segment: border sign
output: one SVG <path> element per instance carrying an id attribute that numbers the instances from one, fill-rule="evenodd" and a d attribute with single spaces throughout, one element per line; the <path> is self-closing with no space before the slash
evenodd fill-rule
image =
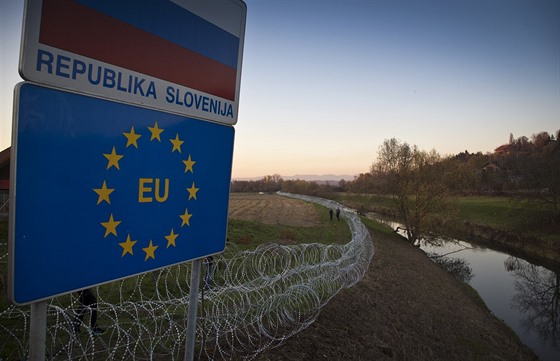
<path id="1" fill-rule="evenodd" d="M 237 123 L 238 113 L 242 57 L 247 9 L 245 3 L 239 0 L 28 0 L 26 6 L 20 67 L 20 73 L 24 79 L 43 84 L 216 122 L 233 125 Z"/>
<path id="2" fill-rule="evenodd" d="M 13 148 L 11 202 L 9 250 L 9 298 L 15 304 L 25 304 L 221 252 L 225 245 L 234 135 L 233 127 L 27 83 L 17 85 L 15 97 Z"/>

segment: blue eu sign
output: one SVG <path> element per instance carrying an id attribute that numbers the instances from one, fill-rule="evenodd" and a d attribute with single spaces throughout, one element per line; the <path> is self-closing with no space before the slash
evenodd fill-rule
<path id="1" fill-rule="evenodd" d="M 16 304 L 24 304 L 176 264 L 223 251 L 225 245 L 234 133 L 232 127 L 48 88 L 24 82 L 16 89 L 16 122 L 14 128 L 15 165 L 12 192 L 13 210 L 10 234 L 10 298 Z"/>

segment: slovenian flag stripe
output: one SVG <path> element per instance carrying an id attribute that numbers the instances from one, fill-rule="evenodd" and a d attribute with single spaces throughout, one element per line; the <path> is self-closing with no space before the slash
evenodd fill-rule
<path id="1" fill-rule="evenodd" d="M 145 0 L 141 1 L 135 0 L 75 0 L 75 1 L 95 10 L 174 43 L 182 47 L 192 50 L 233 68 L 237 66 L 239 46 L 239 38 L 202 18 L 167 0 Z M 181 24 L 179 29 L 175 24 Z M 146 17 L 147 12 L 150 16 Z"/>
<path id="2" fill-rule="evenodd" d="M 132 16 L 127 20 L 133 22 L 134 25 L 71 0 L 44 0 L 43 5 L 40 35 L 40 43 L 121 67 L 144 74 L 234 101 L 235 97 L 236 75 L 236 68 L 225 64 L 223 57 L 217 60 L 192 49 L 191 46 L 209 54 L 202 46 L 221 49 L 221 45 L 231 41 L 232 34 L 215 26 L 192 14 L 199 21 L 186 25 L 185 29 L 174 29 L 162 27 L 159 31 L 154 29 L 161 20 L 157 20 L 158 16 L 155 12 L 152 22 Z M 182 36 L 200 38 L 193 42 L 176 40 Z M 204 33 L 210 24 L 214 35 L 205 38 Z M 169 6 L 177 6 L 170 3 L 161 7 L 166 12 L 171 11 Z M 188 13 L 184 9 L 176 7 L 177 12 Z M 145 4 L 139 1 L 137 6 Z M 147 2 L 151 6 L 156 6 L 151 2 Z M 159 5 L 153 11 L 159 11 Z M 142 28 L 137 26 L 140 21 Z M 120 15 L 116 10 L 115 15 Z M 169 16 L 168 13 L 161 16 Z"/>

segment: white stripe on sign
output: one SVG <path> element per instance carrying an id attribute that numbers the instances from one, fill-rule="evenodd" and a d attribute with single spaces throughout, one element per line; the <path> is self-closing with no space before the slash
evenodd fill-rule
<path id="1" fill-rule="evenodd" d="M 242 26 L 242 15 L 244 12 L 246 7 L 243 2 L 239 1 L 207 0 L 170 0 L 170 1 L 183 8 L 191 12 L 225 30 L 237 37 L 241 37 L 243 29 Z"/>

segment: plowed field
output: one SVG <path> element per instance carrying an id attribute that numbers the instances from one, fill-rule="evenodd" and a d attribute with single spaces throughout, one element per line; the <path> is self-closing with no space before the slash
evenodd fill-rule
<path id="1" fill-rule="evenodd" d="M 266 224 L 284 225 L 310 227 L 314 226 L 319 224 L 319 218 L 312 204 L 293 199 L 269 194 L 235 193 L 230 196 L 229 212 L 228 217 L 237 219 L 257 221 Z"/>

